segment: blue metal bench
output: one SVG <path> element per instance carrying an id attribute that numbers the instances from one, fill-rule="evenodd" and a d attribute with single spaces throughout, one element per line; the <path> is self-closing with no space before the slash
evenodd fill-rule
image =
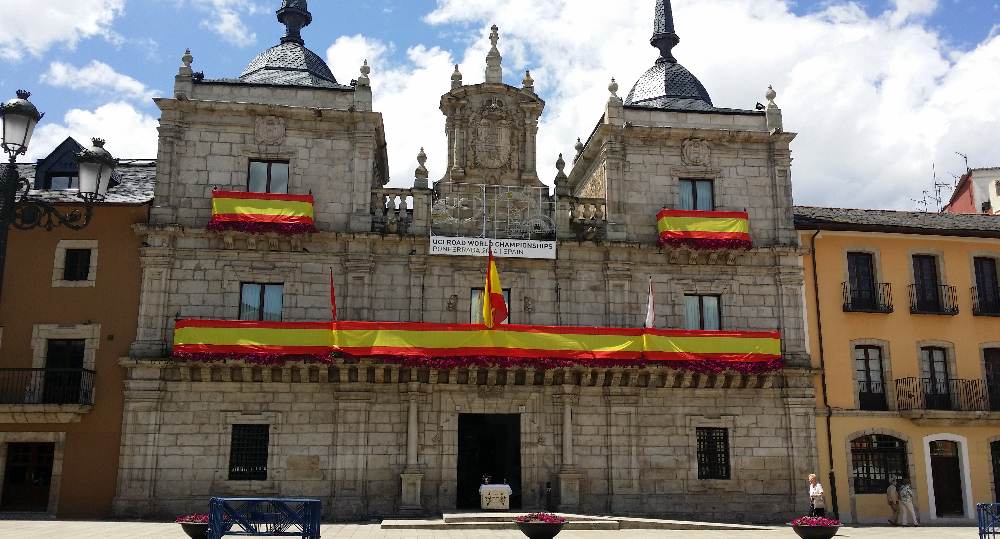
<path id="1" fill-rule="evenodd" d="M 315 499 L 263 498 L 212 498 L 210 502 L 208 539 L 220 539 L 225 536 L 253 536 L 264 537 L 277 536 L 300 537 L 304 539 L 320 539 L 320 523 L 322 508 L 320 500 Z"/>
<path id="2" fill-rule="evenodd" d="M 977 516 L 980 539 L 1000 539 L 1000 504 L 992 503 L 977 504 Z"/>

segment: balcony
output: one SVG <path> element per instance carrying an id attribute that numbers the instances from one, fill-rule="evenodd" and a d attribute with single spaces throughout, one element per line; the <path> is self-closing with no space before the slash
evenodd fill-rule
<path id="1" fill-rule="evenodd" d="M 858 382 L 859 409 L 869 411 L 884 411 L 888 410 L 888 405 L 885 390 L 885 384 L 881 382 Z"/>
<path id="2" fill-rule="evenodd" d="M 0 405 L 75 405 L 88 406 L 94 404 L 94 382 L 95 372 L 81 369 L 0 369 Z"/>
<path id="3" fill-rule="evenodd" d="M 884 313 L 892 313 L 894 309 L 892 299 L 891 283 L 875 283 L 873 288 L 852 289 L 849 282 L 843 282 L 842 285 L 844 302 L 843 307 L 843 312 Z"/>
<path id="4" fill-rule="evenodd" d="M 971 294 L 973 301 L 973 314 L 976 316 L 1000 316 L 1000 290 L 995 289 L 991 290 L 982 290 L 976 286 L 971 287 Z"/>
<path id="5" fill-rule="evenodd" d="M 953 286 L 943 285 L 935 287 L 919 286 L 912 283 L 909 287 L 911 307 L 910 308 L 911 314 L 957 315 L 959 311 L 957 300 L 957 289 Z"/>
<path id="6" fill-rule="evenodd" d="M 1000 402 L 992 402 L 1000 399 L 991 399 L 990 390 L 985 380 L 975 379 L 954 379 L 942 380 L 926 378 L 904 378 L 896 381 L 896 390 L 897 408 L 902 411 L 930 410 L 972 412 L 981 412 L 1000 411 Z"/>

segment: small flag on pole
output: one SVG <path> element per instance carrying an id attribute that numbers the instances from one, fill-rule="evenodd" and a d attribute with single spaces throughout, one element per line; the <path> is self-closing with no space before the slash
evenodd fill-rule
<path id="1" fill-rule="evenodd" d="M 483 296 L 483 322 L 486 327 L 491 329 L 508 318 L 508 310 L 504 298 L 503 291 L 492 250 L 492 245 L 490 245 L 488 266 L 486 274 L 486 279 Z"/>
<path id="2" fill-rule="evenodd" d="M 645 322 L 645 328 L 654 328 L 655 326 L 654 297 L 653 280 L 651 275 L 649 279 L 648 295 L 647 312 Z"/>
<path id="3" fill-rule="evenodd" d="M 337 322 L 337 310 L 335 290 L 334 281 L 334 273 L 332 267 L 330 270 L 330 303 L 332 320 Z"/>

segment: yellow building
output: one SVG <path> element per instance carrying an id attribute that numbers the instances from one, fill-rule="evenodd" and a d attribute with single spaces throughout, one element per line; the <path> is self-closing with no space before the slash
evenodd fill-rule
<path id="1" fill-rule="evenodd" d="M 803 247 L 810 349 L 817 374 L 817 448 L 821 477 L 826 485 L 828 509 L 835 507 L 846 522 L 885 523 L 891 515 L 885 493 L 890 475 L 908 478 L 916 493 L 915 505 L 922 523 L 964 521 L 975 517 L 975 504 L 1000 500 L 1000 291 L 997 268 L 1000 263 L 1000 217 L 796 207 L 796 224 Z"/>

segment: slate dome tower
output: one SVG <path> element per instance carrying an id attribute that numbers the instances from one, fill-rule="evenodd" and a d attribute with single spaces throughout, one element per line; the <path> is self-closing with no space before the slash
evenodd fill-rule
<path id="1" fill-rule="evenodd" d="M 286 32 L 279 44 L 260 53 L 253 59 L 240 76 L 240 80 L 246 83 L 320 87 L 340 87 L 329 67 L 321 57 L 305 47 L 300 30 L 312 22 L 312 16 L 308 9 L 307 0 L 284 0 L 281 7 L 276 13 L 278 21 L 286 27 Z"/>

